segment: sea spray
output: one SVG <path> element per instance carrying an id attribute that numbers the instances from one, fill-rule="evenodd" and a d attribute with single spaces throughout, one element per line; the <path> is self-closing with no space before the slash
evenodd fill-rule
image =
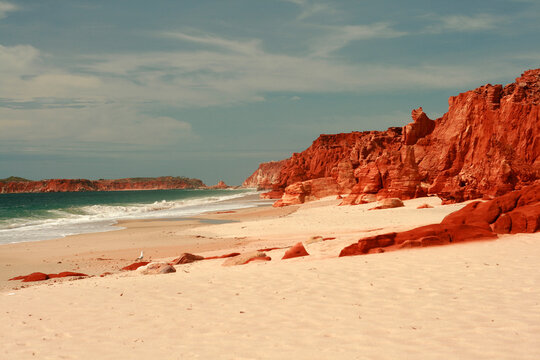
<path id="1" fill-rule="evenodd" d="M 207 212 L 245 208 L 260 205 L 260 201 L 253 197 L 258 192 L 251 190 L 209 190 L 162 190 L 103 192 L 27 194 L 0 194 L 0 244 L 7 243 L 43 240 L 61 237 L 74 234 L 117 230 L 120 228 L 113 225 L 120 219 L 176 218 L 196 215 Z"/>

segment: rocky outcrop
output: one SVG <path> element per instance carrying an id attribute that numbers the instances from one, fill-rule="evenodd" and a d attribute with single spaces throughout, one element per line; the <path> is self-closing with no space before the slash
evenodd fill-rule
<path id="1" fill-rule="evenodd" d="M 508 85 L 486 85 L 450 98 L 448 112 L 442 117 L 432 121 L 420 108 L 411 111 L 413 122 L 401 128 L 393 127 L 385 131 L 356 132 L 332 135 L 322 135 L 305 151 L 296 153 L 282 162 L 279 176 L 272 172 L 273 181 L 266 182 L 265 186 L 272 184 L 272 196 L 284 195 L 276 205 L 280 206 L 299 203 L 317 198 L 309 182 L 321 179 L 328 185 L 327 193 L 319 189 L 315 193 L 338 195 L 344 196 L 342 204 L 357 204 L 392 197 L 407 199 L 433 194 L 442 198 L 445 203 L 457 202 L 478 198 L 492 198 L 534 182 L 540 173 L 540 69 L 527 71 L 513 83 Z M 270 178 L 264 174 L 265 164 L 261 164 L 256 173 L 259 179 Z"/>
<path id="2" fill-rule="evenodd" d="M 221 180 L 215 185 L 208 188 L 212 189 L 228 189 L 229 187 L 224 181 Z"/>
<path id="3" fill-rule="evenodd" d="M 54 179 L 35 181 L 23 180 L 25 181 L 0 181 L 0 193 L 30 193 L 53 192 L 104 191 L 143 190 L 182 189 L 203 188 L 207 186 L 200 180 L 182 177 L 159 177 L 157 178 L 138 178 L 89 180 L 85 179 Z"/>
<path id="4" fill-rule="evenodd" d="M 271 189 L 273 185 L 278 182 L 281 170 L 286 160 L 279 161 L 274 161 L 260 164 L 258 169 L 249 177 L 243 182 L 242 186 L 248 188 L 267 189 Z"/>
<path id="5" fill-rule="evenodd" d="M 288 205 L 299 204 L 309 201 L 332 195 L 339 191 L 338 185 L 333 178 L 320 178 L 316 179 L 295 183 L 286 187 L 282 198 L 273 205 L 277 207 Z"/>
<path id="6" fill-rule="evenodd" d="M 440 224 L 433 224 L 398 233 L 394 232 L 360 239 L 359 241 L 344 248 L 338 256 L 347 256 L 383 252 L 405 248 L 443 245 L 467 241 L 492 239 L 497 238 L 497 234 L 522 233 L 531 233 L 540 231 L 540 181 L 518 191 L 514 191 L 489 201 L 479 201 L 471 203 L 459 210 L 446 216 Z"/>

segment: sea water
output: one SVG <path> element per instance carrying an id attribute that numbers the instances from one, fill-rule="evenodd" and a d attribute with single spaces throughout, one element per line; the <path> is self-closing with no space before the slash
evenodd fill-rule
<path id="1" fill-rule="evenodd" d="M 0 194 L 0 244 L 51 239 L 75 234 L 116 230 L 120 228 L 112 226 L 122 219 L 173 218 L 180 218 L 212 211 L 219 211 L 254 207 L 262 203 L 252 196 L 258 193 L 250 189 L 229 190 L 207 189 L 174 189 L 172 190 L 112 191 L 102 192 L 79 192 Z"/>

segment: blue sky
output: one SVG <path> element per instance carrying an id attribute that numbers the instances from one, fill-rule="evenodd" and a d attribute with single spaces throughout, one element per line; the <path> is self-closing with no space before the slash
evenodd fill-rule
<path id="1" fill-rule="evenodd" d="M 200 178 L 210 185 L 222 179 L 231 184 L 239 184 L 262 162 L 285 158 L 308 147 L 319 134 L 384 129 L 409 123 L 411 110 L 421 105 L 432 119 L 446 112 L 448 97 L 487 83 L 510 83 L 526 69 L 540 67 L 540 0 L 396 1 L 253 0 L 113 1 L 88 0 L 0 1 L 0 178 L 15 175 L 34 179 L 49 178 L 111 178 L 141 176 L 179 175 Z"/>

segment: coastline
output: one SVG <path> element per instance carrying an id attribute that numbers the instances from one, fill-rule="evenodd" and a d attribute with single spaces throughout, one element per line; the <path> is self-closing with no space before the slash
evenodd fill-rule
<path id="1" fill-rule="evenodd" d="M 375 359 L 415 358 L 436 359 L 443 357 L 471 359 L 487 356 L 500 359 L 537 359 L 540 355 L 539 335 L 540 273 L 535 271 L 540 253 L 540 233 L 504 235 L 497 239 L 376 254 L 338 258 L 339 250 L 362 236 L 402 230 L 435 222 L 467 204 L 440 205 L 439 198 L 422 198 L 405 201 L 405 207 L 371 211 L 372 204 L 337 207 L 338 200 L 330 197 L 301 205 L 279 208 L 264 206 L 222 213 L 211 213 L 184 220 L 131 220 L 118 224 L 126 228 L 113 232 L 77 235 L 60 239 L 0 246 L 0 267 L 6 275 L 5 258 L 27 262 L 9 273 L 17 275 L 33 272 L 85 271 L 94 277 L 82 279 L 53 279 L 36 283 L 4 282 L 0 294 L 1 317 L 0 328 L 6 344 L 0 352 L 9 358 L 60 357 L 83 359 L 118 358 L 135 350 L 139 357 L 245 359 L 312 358 Z M 266 251 L 272 260 L 231 267 L 223 266 L 224 259 L 206 260 L 177 266 L 174 274 L 144 275 L 137 271 L 119 272 L 119 268 L 131 263 L 143 248 L 146 258 L 168 261 L 186 252 L 207 256 L 249 251 L 265 247 L 289 247 L 298 241 L 303 242 L 310 256 L 281 261 L 285 249 Z M 314 235 L 328 237 L 329 241 L 312 241 Z M 113 275 L 98 277 L 106 269 L 114 269 Z M 424 202 L 434 207 L 418 209 Z"/>
<path id="2" fill-rule="evenodd" d="M 232 210 L 223 213 L 216 211 L 182 218 L 140 219 L 119 220 L 114 226 L 117 230 L 72 235 L 55 239 L 4 244 L 0 244 L 0 291 L 18 288 L 30 285 L 6 280 L 24 273 L 38 272 L 55 273 L 66 271 L 75 271 L 97 276 L 105 272 L 116 272 L 136 258 L 142 249 L 146 259 L 157 259 L 187 252 L 202 252 L 232 248 L 239 242 L 232 239 L 220 239 L 200 238 L 195 235 L 186 235 L 172 236 L 173 233 L 199 228 L 215 221 L 240 221 L 254 218 L 263 219 L 270 216 L 278 216 L 295 211 L 295 206 L 288 209 L 276 209 L 269 205 L 261 204 L 255 207 Z"/>

